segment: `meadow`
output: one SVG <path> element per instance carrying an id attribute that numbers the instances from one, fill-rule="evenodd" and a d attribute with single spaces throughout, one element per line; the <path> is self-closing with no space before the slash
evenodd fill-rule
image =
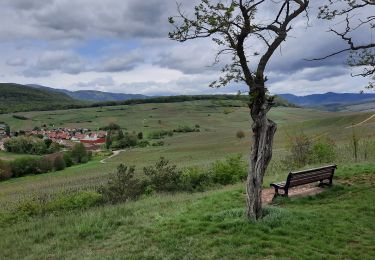
<path id="1" fill-rule="evenodd" d="M 332 189 L 314 197 L 278 201 L 276 205 L 267 206 L 267 215 L 260 223 L 250 223 L 243 218 L 244 194 L 243 184 L 214 188 L 202 193 L 157 194 L 129 203 L 50 213 L 42 216 L 25 216 L 13 221 L 1 220 L 1 233 L 0 258 L 59 259 L 148 258 L 185 259 L 210 258 L 245 259 L 252 258 L 304 258 L 308 256 L 313 259 L 329 257 L 338 259 L 347 258 L 370 259 L 375 257 L 373 235 L 375 231 L 374 222 L 374 194 L 375 152 L 372 142 L 365 158 L 362 149 L 356 163 L 353 157 L 350 140 L 354 134 L 363 146 L 375 139 L 375 118 L 365 121 L 374 113 L 333 112 L 287 107 L 277 107 L 270 111 L 270 117 L 278 123 L 278 130 L 275 138 L 274 155 L 264 183 L 265 187 L 272 181 L 284 180 L 289 170 L 281 166 L 282 159 L 288 154 L 289 139 L 302 132 L 314 140 L 325 138 L 333 139 L 337 146 L 338 155 L 335 161 L 339 165 L 337 185 Z M 52 196 L 56 194 L 95 190 L 120 163 L 136 166 L 138 175 L 143 167 L 154 163 L 162 155 L 179 167 L 197 166 L 204 168 L 216 160 L 221 160 L 233 154 L 243 154 L 244 158 L 248 156 L 251 139 L 248 108 L 241 101 L 202 100 L 176 103 L 145 104 L 83 109 L 16 113 L 29 119 L 19 120 L 10 114 L 0 115 L 0 120 L 8 123 L 13 130 L 28 129 L 45 124 L 56 127 L 80 127 L 97 129 L 110 123 L 116 123 L 128 131 L 143 132 L 146 137 L 154 131 L 175 129 L 181 126 L 199 126 L 200 132 L 178 133 L 164 139 L 164 146 L 129 149 L 103 163 L 99 162 L 106 156 L 98 156 L 86 164 L 74 166 L 63 171 L 12 179 L 0 183 L 0 206 L 4 212 L 25 198 L 42 195 Z M 245 131 L 245 138 L 239 139 L 235 137 L 238 130 Z M 0 158 L 12 159 L 15 155 L 0 153 Z M 289 225 L 296 225 L 292 230 Z"/>

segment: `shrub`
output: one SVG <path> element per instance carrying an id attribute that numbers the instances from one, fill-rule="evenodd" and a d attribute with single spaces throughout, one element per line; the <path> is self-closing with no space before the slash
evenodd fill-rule
<path id="1" fill-rule="evenodd" d="M 13 160 L 11 163 L 11 167 L 12 171 L 14 177 L 19 177 L 31 174 L 38 174 L 42 173 L 42 172 L 40 168 L 40 160 L 39 158 L 29 157 L 24 157 Z"/>
<path id="2" fill-rule="evenodd" d="M 66 167 L 71 167 L 73 165 L 73 161 L 71 155 L 71 153 L 70 152 L 66 152 L 63 154 L 63 158 L 66 165 Z"/>
<path id="3" fill-rule="evenodd" d="M 0 161 L 0 181 L 2 180 L 6 180 L 11 178 L 13 176 L 10 165 L 8 163 L 1 160 Z"/>
<path id="4" fill-rule="evenodd" d="M 191 167 L 183 170 L 180 177 L 180 185 L 182 190 L 193 191 L 202 191 L 208 186 L 213 183 L 210 175 L 208 173 L 201 169 L 197 167 Z"/>
<path id="5" fill-rule="evenodd" d="M 63 156 L 57 156 L 54 160 L 54 161 L 53 165 L 55 170 L 58 171 L 64 170 L 66 168 L 66 164 L 64 160 Z"/>
<path id="6" fill-rule="evenodd" d="M 129 167 L 125 166 L 124 164 L 120 164 L 117 169 L 117 172 L 110 174 L 109 179 L 107 184 L 99 189 L 99 192 L 102 196 L 104 201 L 111 203 L 123 202 L 137 198 L 144 193 L 146 185 L 145 183 L 135 178 L 134 177 L 135 168 L 133 166 Z"/>
<path id="7" fill-rule="evenodd" d="M 192 132 L 198 132 L 200 131 L 199 128 L 194 128 L 187 126 L 178 126 L 178 128 L 173 130 L 173 132 L 185 133 Z"/>
<path id="8" fill-rule="evenodd" d="M 232 184 L 245 179 L 247 175 L 247 168 L 246 164 L 242 159 L 242 155 L 229 156 L 225 161 L 218 161 L 213 164 L 210 172 L 213 182 L 224 185 L 228 184 Z"/>
<path id="9" fill-rule="evenodd" d="M 138 142 L 138 146 L 142 148 L 146 147 L 150 145 L 149 141 L 145 140 L 142 140 Z"/>
<path id="10" fill-rule="evenodd" d="M 60 145 L 58 143 L 54 142 L 49 146 L 49 148 L 47 150 L 48 153 L 54 153 L 60 151 Z"/>
<path id="11" fill-rule="evenodd" d="M 301 167 L 305 165 L 309 162 L 311 158 L 312 148 L 312 143 L 309 137 L 302 132 L 301 133 L 294 136 L 289 140 L 290 151 L 291 155 L 286 158 L 284 162 L 289 165 L 295 167 Z"/>
<path id="12" fill-rule="evenodd" d="M 148 134 L 148 137 L 151 139 L 160 139 L 165 137 L 166 136 L 173 136 L 173 131 L 161 130 L 157 130 L 159 131 L 154 131 Z"/>
<path id="13" fill-rule="evenodd" d="M 245 137 L 245 132 L 241 130 L 240 130 L 236 132 L 236 137 L 241 140 L 241 139 Z"/>
<path id="14" fill-rule="evenodd" d="M 149 177 L 152 189 L 156 191 L 177 191 L 179 188 L 181 171 L 177 170 L 177 165 L 170 165 L 168 160 L 163 157 L 161 157 L 154 166 L 144 167 L 143 171 L 145 175 Z"/>
<path id="15" fill-rule="evenodd" d="M 313 145 L 311 155 L 311 159 L 313 162 L 320 163 L 328 163 L 333 162 L 336 156 L 335 151 L 335 145 L 332 141 L 328 140 L 326 141 L 321 141 Z"/>
<path id="16" fill-rule="evenodd" d="M 164 146 L 165 143 L 162 141 L 157 141 L 159 142 L 152 143 L 152 146 L 156 147 L 157 146 Z"/>
<path id="17" fill-rule="evenodd" d="M 134 134 L 125 133 L 124 137 L 120 140 L 117 141 L 113 144 L 113 148 L 127 148 L 136 146 L 138 142 L 138 139 L 136 135 Z"/>
<path id="18" fill-rule="evenodd" d="M 43 158 L 38 160 L 38 166 L 40 173 L 45 173 L 49 172 L 53 170 L 54 159 L 55 157 L 44 156 Z"/>

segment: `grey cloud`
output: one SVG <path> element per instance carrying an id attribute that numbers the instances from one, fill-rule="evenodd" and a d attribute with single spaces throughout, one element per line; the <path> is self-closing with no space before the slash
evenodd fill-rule
<path id="1" fill-rule="evenodd" d="M 22 58 L 16 58 L 12 59 L 9 59 L 6 63 L 7 65 L 17 67 L 21 66 L 25 66 L 27 62 L 26 59 Z"/>
<path id="2" fill-rule="evenodd" d="M 130 54 L 112 58 L 110 58 L 101 62 L 102 63 L 98 65 L 98 67 L 94 69 L 95 71 L 104 72 L 114 72 L 129 71 L 135 68 L 136 66 L 144 61 L 143 56 L 138 53 L 132 53 Z"/>
<path id="3" fill-rule="evenodd" d="M 107 77 L 97 78 L 91 81 L 87 82 L 80 82 L 74 85 L 73 87 L 84 88 L 88 88 L 95 89 L 98 87 L 109 87 L 114 86 L 115 83 L 112 77 L 108 76 Z"/>
<path id="4" fill-rule="evenodd" d="M 34 75 L 45 76 L 49 76 L 51 71 L 59 71 L 64 73 L 73 74 L 77 74 L 87 70 L 84 62 L 79 58 L 71 52 L 67 51 L 47 51 L 40 55 L 36 62 L 23 72 L 24 76 L 33 77 Z"/>

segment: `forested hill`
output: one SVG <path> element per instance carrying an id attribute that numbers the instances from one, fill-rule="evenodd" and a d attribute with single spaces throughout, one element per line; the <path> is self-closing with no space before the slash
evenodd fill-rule
<path id="1" fill-rule="evenodd" d="M 134 99 L 143 99 L 148 98 L 147 96 L 139 94 L 133 94 L 117 93 L 105 92 L 93 90 L 85 90 L 71 91 L 64 89 L 57 89 L 40 85 L 34 84 L 29 84 L 25 86 L 28 86 L 34 88 L 46 90 L 60 93 L 64 93 L 74 99 L 85 101 L 99 102 L 114 101 L 120 101 Z"/>
<path id="2" fill-rule="evenodd" d="M 249 97 L 245 95 L 238 96 L 236 95 L 192 95 L 170 96 L 165 96 L 135 99 L 120 101 L 91 102 L 74 99 L 64 93 L 46 89 L 40 89 L 13 83 L 0 83 L 0 113 L 6 113 L 30 111 L 52 110 L 67 109 L 108 106 L 127 105 L 132 105 L 150 103 L 172 103 L 189 101 L 204 100 L 228 101 L 232 100 L 240 103 L 236 105 L 245 106 L 248 101 Z M 277 96 L 275 98 L 275 106 L 296 106 Z"/>
<path id="3" fill-rule="evenodd" d="M 84 104 L 82 102 L 73 99 L 67 95 L 62 93 L 58 93 L 40 89 L 36 89 L 32 88 L 22 85 L 11 83 L 0 83 L 0 113 L 6 113 L 23 111 L 44 110 L 52 110 L 75 107 L 80 107 Z"/>

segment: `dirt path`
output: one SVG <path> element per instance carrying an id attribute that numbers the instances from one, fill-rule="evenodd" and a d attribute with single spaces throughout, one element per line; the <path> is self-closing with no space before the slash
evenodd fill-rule
<path id="1" fill-rule="evenodd" d="M 114 153 L 110 156 L 100 161 L 100 163 L 104 164 L 107 163 L 106 161 L 117 156 L 122 152 L 124 152 L 127 150 L 117 150 L 112 152 Z"/>
<path id="2" fill-rule="evenodd" d="M 318 187 L 314 185 L 306 185 L 304 186 L 300 186 L 295 188 L 291 188 L 289 191 L 289 197 L 296 197 L 312 195 L 317 194 L 324 191 L 324 188 Z M 274 189 L 272 188 L 267 188 L 262 190 L 262 202 L 265 204 L 270 204 L 272 201 L 274 194 Z"/>
<path id="3" fill-rule="evenodd" d="M 373 115 L 361 122 L 354 125 L 353 125 L 346 127 L 346 129 L 358 126 L 363 124 L 367 122 L 373 118 L 375 117 L 375 114 L 373 114 Z"/>

